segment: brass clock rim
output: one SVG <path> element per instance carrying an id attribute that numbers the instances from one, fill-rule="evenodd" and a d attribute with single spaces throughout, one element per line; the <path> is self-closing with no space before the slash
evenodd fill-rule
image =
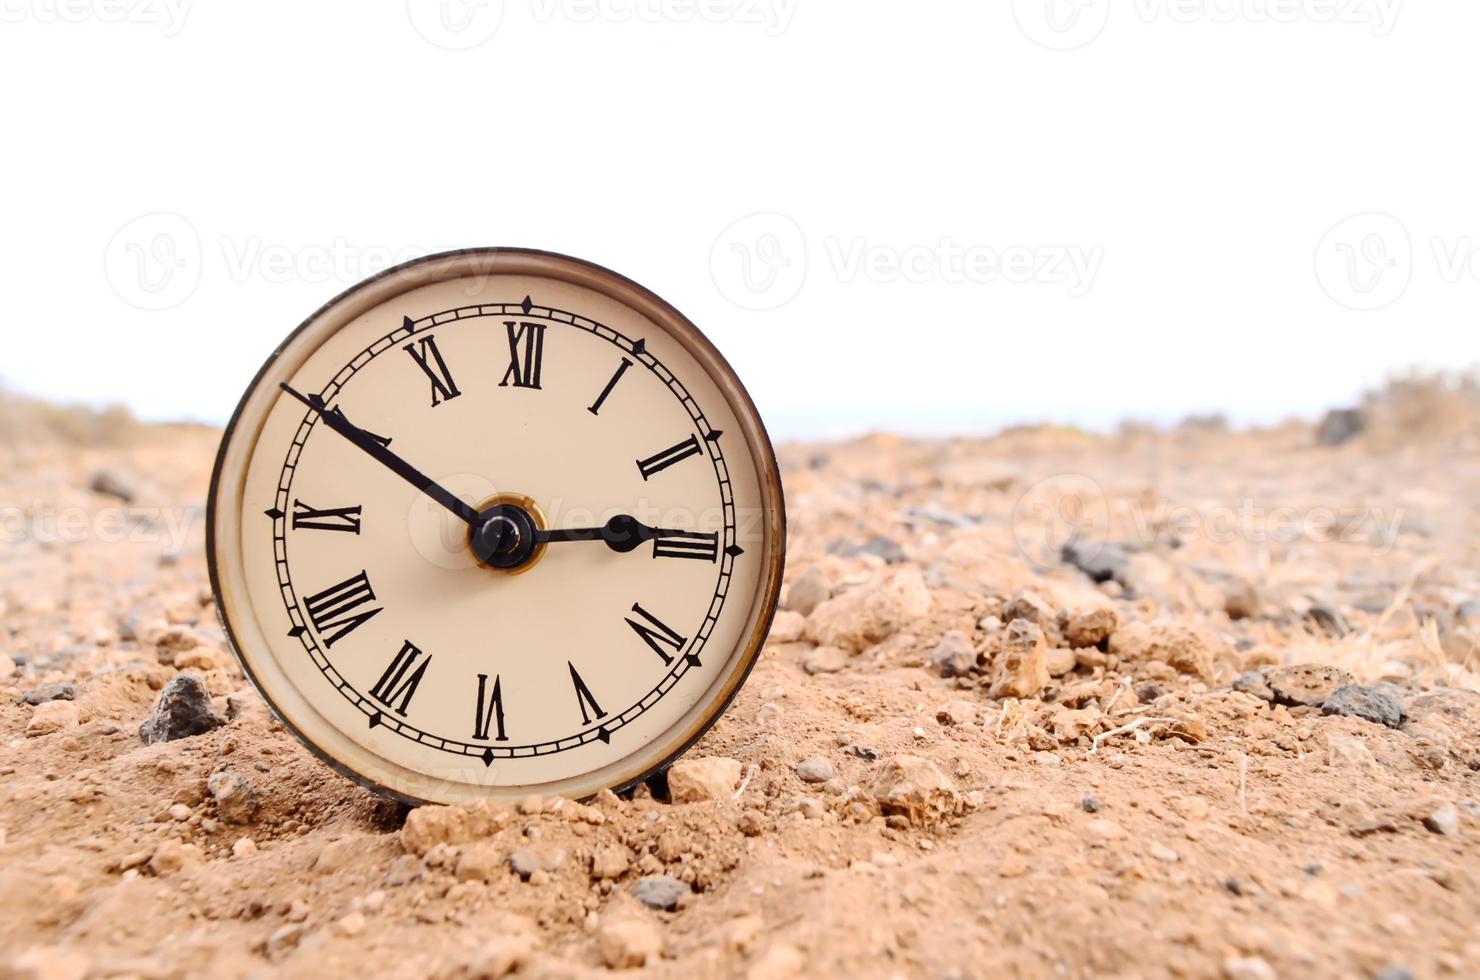
<path id="1" fill-rule="evenodd" d="M 209 576 L 221 625 L 238 664 L 278 721 L 319 760 L 344 777 L 375 792 L 411 805 L 451 802 L 419 797 L 380 782 L 336 757 L 304 733 L 273 700 L 249 664 L 231 620 L 230 594 L 223 590 L 218 525 L 226 464 L 243 417 L 261 384 L 298 339 L 331 313 L 341 313 L 336 330 L 362 311 L 351 304 L 356 296 L 376 297 L 366 310 L 418 287 L 481 272 L 486 275 L 528 275 L 558 280 L 601 293 L 651 320 L 689 351 L 729 403 L 745 431 L 747 448 L 761 486 L 761 506 L 767 517 L 765 566 L 752 604 L 743 646 L 729 652 L 740 657 L 678 724 L 697 713 L 678 736 L 664 744 L 675 746 L 652 763 L 606 781 L 610 789 L 621 792 L 665 770 L 695 744 L 725 713 L 757 663 L 775 613 L 784 569 L 787 528 L 784 495 L 773 444 L 752 399 L 733 368 L 700 328 L 665 300 L 635 281 L 593 262 L 551 251 L 512 247 L 482 247 L 438 252 L 402 263 L 352 285 L 318 308 L 280 342 L 251 380 L 224 430 L 213 466 L 207 502 L 206 551 Z M 461 799 L 513 798 L 533 787 L 510 787 L 509 793 L 462 793 Z M 392 294 L 380 296 L 387 279 L 403 278 Z M 247 459 L 255 449 L 262 418 L 252 434 Z M 239 500 L 245 465 L 238 470 L 235 500 Z"/>

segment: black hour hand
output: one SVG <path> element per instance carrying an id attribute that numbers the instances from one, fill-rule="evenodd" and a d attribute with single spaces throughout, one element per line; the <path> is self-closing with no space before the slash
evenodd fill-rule
<path id="1" fill-rule="evenodd" d="M 693 532 L 648 526 L 631 515 L 621 514 L 615 516 L 599 527 L 544 530 L 535 532 L 537 542 L 588 541 L 600 540 L 616 553 L 631 552 L 647 541 L 655 541 L 653 557 L 684 557 L 714 560 L 717 556 L 718 533 Z"/>

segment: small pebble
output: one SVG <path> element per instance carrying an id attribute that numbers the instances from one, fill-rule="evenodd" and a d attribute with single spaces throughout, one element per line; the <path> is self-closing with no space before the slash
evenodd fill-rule
<path id="1" fill-rule="evenodd" d="M 804 760 L 795 767 L 796 774 L 803 781 L 809 783 L 820 783 L 825 782 L 832 777 L 834 771 L 831 763 L 825 758 L 814 756 Z"/>

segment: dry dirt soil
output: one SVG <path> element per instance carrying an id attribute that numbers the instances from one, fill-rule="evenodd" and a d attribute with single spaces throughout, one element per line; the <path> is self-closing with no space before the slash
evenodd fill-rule
<path id="1" fill-rule="evenodd" d="M 1196 426 L 1104 437 L 1040 428 L 984 439 L 925 442 L 883 438 L 781 449 L 791 526 L 786 598 L 758 667 L 728 713 L 666 780 L 622 797 L 407 811 L 328 771 L 275 722 L 242 678 L 216 621 L 203 556 L 203 503 L 217 432 L 184 426 L 146 430 L 115 449 L 44 442 L 0 447 L 0 977 L 580 976 L 620 969 L 683 977 L 1407 977 L 1480 976 L 1480 547 L 1480 446 L 1473 438 L 1318 445 L 1307 425 L 1243 434 Z M 166 685 L 186 674 L 208 688 L 218 728 L 149 745 L 138 732 Z"/>

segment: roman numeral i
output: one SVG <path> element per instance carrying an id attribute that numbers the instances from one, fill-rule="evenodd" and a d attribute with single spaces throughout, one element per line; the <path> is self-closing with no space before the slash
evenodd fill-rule
<path id="1" fill-rule="evenodd" d="M 510 363 L 499 387 L 509 386 L 539 389 L 542 361 L 543 337 L 546 325 L 537 323 L 505 321 L 510 357 Z"/>
<path id="2" fill-rule="evenodd" d="M 363 571 L 357 575 L 305 599 L 302 604 L 315 628 L 328 648 L 383 610 L 379 607 L 357 611 L 375 601 L 375 595 L 366 575 Z"/>

